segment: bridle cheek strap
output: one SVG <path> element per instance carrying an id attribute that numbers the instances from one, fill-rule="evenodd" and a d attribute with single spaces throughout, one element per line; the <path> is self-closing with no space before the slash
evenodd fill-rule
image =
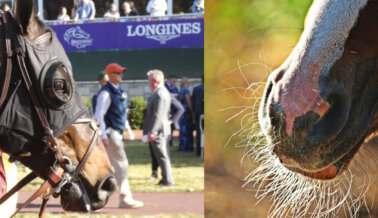
<path id="1" fill-rule="evenodd" d="M 88 147 L 86 152 L 81 160 L 79 164 L 75 170 L 72 176 L 72 178 L 77 178 L 77 177 L 81 172 L 86 162 L 92 151 L 94 146 L 94 142 L 96 141 L 97 137 L 97 129 L 98 128 L 94 129 L 94 135 Z"/>

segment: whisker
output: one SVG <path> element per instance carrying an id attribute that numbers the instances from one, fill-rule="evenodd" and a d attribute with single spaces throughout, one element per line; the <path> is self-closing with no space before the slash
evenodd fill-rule
<path id="1" fill-rule="evenodd" d="M 254 164 L 253 169 L 248 171 L 243 179 L 242 187 L 247 190 L 252 192 L 256 199 L 256 205 L 265 199 L 271 200 L 272 204 L 268 211 L 268 217 L 336 217 L 343 213 L 348 217 L 357 217 L 359 209 L 362 207 L 369 209 L 373 205 L 367 205 L 366 196 L 374 187 L 375 176 L 367 163 L 369 159 L 377 163 L 371 152 L 359 152 L 350 164 L 350 167 L 335 179 L 328 181 L 322 181 L 310 178 L 296 172 L 291 171 L 282 164 L 277 156 L 273 155 L 273 148 L 279 144 L 279 139 L 284 131 L 283 126 L 273 129 L 269 137 L 265 136 L 259 124 L 258 117 L 258 110 L 261 98 L 261 91 L 266 86 L 265 82 L 252 82 L 247 80 L 245 68 L 248 66 L 262 66 L 266 74 L 270 73 L 273 67 L 263 63 L 250 63 L 242 65 L 238 61 L 238 67 L 224 74 L 238 73 L 245 85 L 225 88 L 221 90 L 225 92 L 231 91 L 243 100 L 248 100 L 247 105 L 238 105 L 226 107 L 217 111 L 235 111 L 235 113 L 226 119 L 224 123 L 229 123 L 232 121 L 240 121 L 237 130 L 228 138 L 225 147 L 233 141 L 238 141 L 233 145 L 244 150 L 240 162 L 241 166 L 246 160 L 252 160 Z M 260 58 L 264 63 L 264 49 L 262 48 L 260 54 Z"/>

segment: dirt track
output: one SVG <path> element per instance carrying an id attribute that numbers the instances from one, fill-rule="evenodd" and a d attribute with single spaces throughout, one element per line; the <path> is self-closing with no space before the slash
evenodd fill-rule
<path id="1" fill-rule="evenodd" d="M 145 203 L 144 207 L 137 209 L 122 209 L 118 208 L 118 194 L 113 194 L 110 199 L 106 207 L 98 211 L 91 213 L 94 214 L 110 214 L 119 215 L 123 214 L 132 215 L 148 215 L 167 214 L 171 215 L 180 214 L 189 214 L 204 215 L 204 195 L 202 192 L 184 193 L 159 193 L 132 193 L 135 199 L 141 200 Z M 65 213 L 60 206 L 59 199 L 51 198 L 47 206 L 46 211 L 48 213 Z M 26 208 L 22 210 L 22 213 L 38 213 L 41 199 L 36 199 Z M 18 201 L 19 207 L 32 193 L 32 191 L 20 191 Z"/>

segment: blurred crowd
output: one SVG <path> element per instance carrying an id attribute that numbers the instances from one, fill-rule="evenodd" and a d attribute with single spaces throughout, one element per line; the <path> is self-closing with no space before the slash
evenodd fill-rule
<path id="1" fill-rule="evenodd" d="M 201 156 L 200 128 L 200 124 L 203 119 L 204 101 L 203 103 L 204 95 L 203 77 L 202 82 L 199 86 L 194 87 L 192 92 L 189 88 L 190 86 L 189 78 L 185 77 L 181 78 L 180 85 L 180 89 L 177 88 L 176 85 L 178 78 L 174 75 L 169 75 L 165 82 L 165 86 L 171 94 L 171 104 L 170 117 L 172 121 L 171 130 L 175 130 L 179 131 L 179 145 L 178 152 L 191 152 L 195 151 L 198 156 Z M 193 131 L 196 131 L 196 149 L 194 149 L 194 140 Z M 172 137 L 169 144 L 171 147 L 173 146 Z"/>
<path id="2" fill-rule="evenodd" d="M 120 10 L 115 3 L 110 3 L 109 7 L 106 11 L 102 16 L 102 17 L 110 19 L 119 19 L 120 17 L 135 16 L 141 15 L 160 16 L 166 16 L 168 7 L 166 0 L 149 0 L 147 4 L 144 8 L 147 14 L 140 13 L 136 7 L 134 1 L 125 1 L 121 3 Z M 94 0 L 75 0 L 72 9 L 68 13 L 68 9 L 63 5 L 59 7 L 59 14 L 54 15 L 49 14 L 50 19 L 62 20 L 63 21 L 83 19 L 93 19 L 100 16 L 96 15 L 96 6 Z M 204 0 L 194 0 L 192 5 L 185 11 L 192 13 L 204 13 Z"/>

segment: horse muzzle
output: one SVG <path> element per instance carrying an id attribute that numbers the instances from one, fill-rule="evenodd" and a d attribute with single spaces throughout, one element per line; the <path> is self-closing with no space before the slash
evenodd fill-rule
<path id="1" fill-rule="evenodd" d="M 300 78 L 295 78 L 298 73 L 290 73 L 285 77 L 285 69 L 281 68 L 273 72 L 270 77 L 260 106 L 259 115 L 259 121 L 263 131 L 268 137 L 273 145 L 272 151 L 281 161 L 286 166 L 291 169 L 301 169 L 310 172 L 335 172 L 332 164 L 339 159 L 343 157 L 350 147 L 340 149 L 342 142 L 339 134 L 345 127 L 349 114 L 351 103 L 348 92 L 344 89 L 342 85 L 335 82 L 330 82 L 318 74 L 316 78 L 309 75 Z"/>
<path id="2" fill-rule="evenodd" d="M 64 210 L 70 211 L 81 212 L 87 212 L 96 210 L 104 207 L 108 201 L 110 196 L 116 189 L 116 182 L 114 176 L 108 176 L 102 180 L 95 186 L 94 191 L 88 190 L 88 185 L 84 185 L 82 181 L 79 179 L 71 181 L 64 185 L 60 193 L 61 199 L 61 204 Z M 87 194 L 91 192 L 93 194 Z"/>

